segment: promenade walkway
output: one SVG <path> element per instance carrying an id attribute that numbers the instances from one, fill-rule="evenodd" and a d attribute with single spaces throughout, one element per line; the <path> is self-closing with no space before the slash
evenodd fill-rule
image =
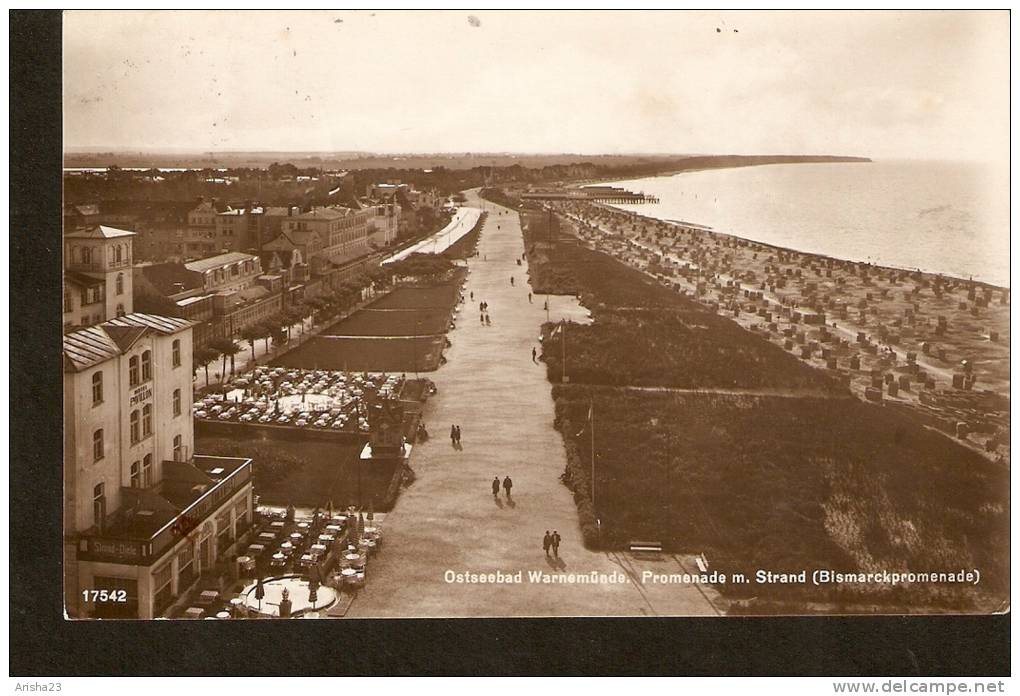
<path id="1" fill-rule="evenodd" d="M 404 491 L 385 523 L 385 545 L 370 564 L 368 581 L 348 611 L 348 617 L 566 616 L 605 615 L 715 615 L 718 597 L 710 586 L 638 584 L 642 572 L 679 573 L 697 568 L 691 559 L 665 556 L 658 560 L 641 560 L 626 554 L 590 552 L 584 549 L 571 492 L 558 480 L 566 465 L 561 437 L 553 428 L 553 403 L 543 364 L 532 363 L 531 353 L 546 315 L 541 295 L 528 302 L 526 267 L 515 264 L 524 251 L 517 213 L 480 200 L 474 192 L 469 192 L 469 204 L 490 211 L 481 235 L 477 257 L 471 258 L 465 296 L 475 296 L 463 306 L 447 352 L 448 363 L 432 376 L 438 390 L 423 414 L 432 439 L 415 447 L 412 463 L 417 480 Z M 556 576 L 596 573 L 628 578 L 625 583 L 529 583 L 529 570 Z M 446 573 L 523 573 L 520 584 L 467 584 L 447 582 Z M 586 311 L 571 297 L 550 296 L 549 319 L 586 317 Z M 556 529 L 562 537 L 559 562 L 547 560 L 541 545 L 544 531 Z M 512 502 L 502 493 L 494 500 L 489 486 L 493 478 L 510 475 L 514 482 Z M 452 423 L 462 426 L 462 450 L 454 449 L 448 436 Z M 478 302 L 488 301 L 492 325 L 487 327 L 478 322 Z"/>

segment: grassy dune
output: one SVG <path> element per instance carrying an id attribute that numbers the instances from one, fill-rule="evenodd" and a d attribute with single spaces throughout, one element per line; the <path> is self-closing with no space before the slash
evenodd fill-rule
<path id="1" fill-rule="evenodd" d="M 840 571 L 949 571 L 980 569 L 981 585 L 918 585 L 896 589 L 884 586 L 729 585 L 721 588 L 734 597 L 833 603 L 850 607 L 865 604 L 964 610 L 989 609 L 1008 596 L 1008 473 L 973 452 L 874 405 L 851 399 L 829 399 L 640 393 L 584 387 L 554 387 L 558 427 L 574 460 L 574 475 L 586 476 L 591 463 L 590 433 L 585 426 L 590 403 L 596 416 L 596 516 L 602 520 L 603 541 L 618 547 L 633 538 L 659 538 L 679 551 L 704 552 L 715 567 L 752 576 L 758 568 L 790 573 L 819 568 Z"/>

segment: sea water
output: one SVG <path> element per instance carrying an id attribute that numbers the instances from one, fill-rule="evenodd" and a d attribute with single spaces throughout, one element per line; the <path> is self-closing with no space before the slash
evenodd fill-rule
<path id="1" fill-rule="evenodd" d="M 651 217 L 697 223 L 719 231 L 770 244 L 845 259 L 940 273 L 1009 287 L 1009 202 L 1007 177 L 993 175 L 991 168 L 975 163 L 932 161 L 878 161 L 866 163 L 789 164 L 710 170 L 615 182 L 626 189 L 658 196 L 660 203 L 615 206 Z"/>

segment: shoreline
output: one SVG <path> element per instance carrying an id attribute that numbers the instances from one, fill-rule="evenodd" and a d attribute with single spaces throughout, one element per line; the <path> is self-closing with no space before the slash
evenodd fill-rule
<path id="1" fill-rule="evenodd" d="M 856 388 L 874 387 L 872 370 L 933 388 L 931 384 L 971 392 L 964 382 L 974 376 L 977 382 L 973 396 L 985 390 L 1008 397 L 1010 387 L 1009 352 L 1010 288 L 940 274 L 842 259 L 750 240 L 730 234 L 695 228 L 603 204 L 577 203 L 556 209 L 576 226 L 575 235 L 674 289 L 680 289 L 794 353 L 804 352 L 804 324 L 792 316 L 796 313 L 818 315 L 833 331 L 820 337 L 837 336 L 841 342 L 821 354 L 812 346 L 803 357 L 819 367 L 851 375 Z M 916 403 L 921 393 L 898 382 L 903 391 L 890 391 L 891 401 Z M 845 368 L 856 354 L 860 367 Z M 988 414 L 980 406 L 981 420 Z"/>
<path id="2" fill-rule="evenodd" d="M 635 216 L 641 220 L 656 223 L 663 223 L 677 227 L 691 228 L 723 238 L 745 242 L 788 254 L 796 254 L 817 259 L 862 265 L 878 271 L 906 272 L 911 274 L 920 273 L 922 277 L 938 278 L 959 283 L 965 283 L 1000 291 L 1011 291 L 1010 287 L 972 278 L 965 278 L 955 275 L 926 270 L 921 268 L 900 266 L 893 264 L 881 264 L 855 259 L 844 258 L 818 252 L 808 251 L 757 240 L 718 230 L 702 223 L 650 216 L 609 204 L 593 204 L 609 208 L 617 213 L 630 216 Z"/>

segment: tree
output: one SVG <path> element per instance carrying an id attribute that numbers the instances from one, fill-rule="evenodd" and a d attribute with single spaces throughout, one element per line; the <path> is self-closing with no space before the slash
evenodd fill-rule
<path id="1" fill-rule="evenodd" d="M 282 327 L 275 324 L 270 327 L 270 332 L 274 346 L 277 345 L 282 345 L 286 339 L 286 335 Z"/>
<path id="2" fill-rule="evenodd" d="M 193 365 L 204 367 L 207 387 L 209 384 L 209 373 L 208 375 L 209 364 L 219 356 L 219 352 L 211 347 L 204 347 L 196 349 L 193 353 Z"/>
<path id="3" fill-rule="evenodd" d="M 253 324 L 244 328 L 241 332 L 241 337 L 249 343 L 251 351 L 251 356 L 254 361 L 255 358 L 255 341 L 260 338 L 261 338 L 262 334 L 257 324 Z"/>
<path id="4" fill-rule="evenodd" d="M 210 348 L 214 349 L 223 359 L 221 375 L 221 383 L 226 375 L 226 367 L 228 356 L 231 364 L 231 377 L 234 373 L 234 356 L 243 349 L 236 342 L 229 338 L 222 338 L 216 340 L 210 344 Z"/>
<path id="5" fill-rule="evenodd" d="M 261 322 L 256 325 L 256 329 L 258 333 L 258 338 L 264 339 L 267 354 L 270 350 L 269 341 L 271 334 L 271 323 L 267 321 L 268 322 Z"/>

